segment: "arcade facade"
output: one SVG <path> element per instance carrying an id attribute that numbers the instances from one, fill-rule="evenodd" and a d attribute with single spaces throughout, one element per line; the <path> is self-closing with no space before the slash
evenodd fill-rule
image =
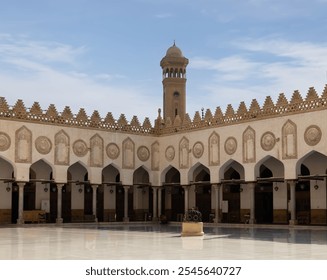
<path id="1" fill-rule="evenodd" d="M 153 127 L 147 118 L 141 125 L 136 115 L 129 123 L 123 114 L 116 121 L 109 112 L 103 119 L 96 110 L 90 117 L 81 109 L 75 116 L 67 106 L 59 113 L 53 104 L 43 111 L 36 101 L 31 108 L 26 108 L 22 100 L 18 100 L 14 106 L 9 106 L 4 98 L 0 98 L 0 224 L 29 223 L 26 215 L 34 211 L 41 211 L 46 215 L 42 223 L 157 221 L 164 215 L 169 221 L 181 221 L 185 210 L 196 208 L 202 212 L 204 222 L 227 223 L 294 224 L 327 225 L 327 141 L 327 86 L 320 96 L 311 87 L 304 99 L 296 90 L 289 102 L 282 93 L 275 104 L 268 96 L 262 107 L 254 99 L 248 109 L 242 101 L 236 111 L 230 104 L 224 114 L 218 106 L 214 114 L 209 109 L 202 113 L 196 112 L 192 120 L 186 112 L 186 68 L 188 61 L 174 43 L 160 63 L 163 71 L 164 117 L 160 111 Z"/>

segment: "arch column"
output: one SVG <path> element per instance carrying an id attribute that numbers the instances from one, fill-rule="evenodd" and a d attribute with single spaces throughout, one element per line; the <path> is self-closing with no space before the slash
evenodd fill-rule
<path id="1" fill-rule="evenodd" d="M 254 224 L 256 223 L 255 216 L 255 186 L 256 184 L 252 182 L 251 183 L 247 183 L 248 187 L 250 191 L 250 217 L 249 224 Z"/>
<path id="2" fill-rule="evenodd" d="M 182 186 L 184 190 L 184 213 L 186 213 L 188 211 L 189 207 L 189 192 L 190 186 Z"/>
<path id="3" fill-rule="evenodd" d="M 163 188 L 161 187 L 159 187 L 158 190 L 158 215 L 159 219 L 162 214 L 162 192 Z"/>
<path id="4" fill-rule="evenodd" d="M 18 214 L 17 224 L 24 224 L 23 212 L 24 200 L 24 187 L 26 183 L 27 182 L 17 182 L 18 186 L 19 197 Z"/>
<path id="5" fill-rule="evenodd" d="M 92 203 L 92 214 L 95 218 L 94 222 L 98 222 L 97 215 L 97 189 L 99 185 L 92 185 L 93 192 Z"/>
<path id="6" fill-rule="evenodd" d="M 57 214 L 56 223 L 59 224 L 63 223 L 62 214 L 62 189 L 65 184 L 61 183 L 59 184 L 57 184 Z"/>
<path id="7" fill-rule="evenodd" d="M 215 223 L 219 223 L 221 222 L 220 211 L 220 198 L 221 184 L 214 184 L 215 196 L 215 216 L 214 221 Z"/>
<path id="8" fill-rule="evenodd" d="M 130 186 L 123 186 L 124 190 L 124 216 L 123 221 L 125 222 L 129 222 L 128 211 L 128 193 Z"/>
<path id="9" fill-rule="evenodd" d="M 290 180 L 286 182 L 289 184 L 290 188 L 290 204 L 291 218 L 289 222 L 290 225 L 295 225 L 297 224 L 296 213 L 296 181 L 294 180 Z"/>
<path id="10" fill-rule="evenodd" d="M 158 187 L 152 187 L 153 191 L 153 221 L 158 221 L 158 214 L 156 213 L 158 213 L 157 209 L 158 211 L 157 195 Z"/>

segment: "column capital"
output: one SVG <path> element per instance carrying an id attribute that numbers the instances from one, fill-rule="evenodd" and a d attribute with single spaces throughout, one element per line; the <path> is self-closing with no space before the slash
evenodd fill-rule
<path id="1" fill-rule="evenodd" d="M 285 182 L 288 183 L 293 184 L 297 183 L 298 180 L 296 179 L 285 179 Z"/>
<path id="2" fill-rule="evenodd" d="M 24 187 L 26 183 L 29 183 L 26 181 L 16 181 L 17 185 L 20 187 Z"/>
<path id="3" fill-rule="evenodd" d="M 217 189 L 222 186 L 222 183 L 212 183 L 211 185 L 216 189 Z"/>
<path id="4" fill-rule="evenodd" d="M 185 190 L 189 190 L 191 186 L 192 185 L 181 185 L 181 187 Z"/>

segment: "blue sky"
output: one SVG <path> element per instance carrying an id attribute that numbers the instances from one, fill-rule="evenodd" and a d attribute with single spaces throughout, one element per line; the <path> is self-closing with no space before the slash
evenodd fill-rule
<path id="1" fill-rule="evenodd" d="M 43 109 L 54 103 L 59 112 L 69 105 L 74 113 L 83 107 L 90 116 L 97 109 L 103 118 L 110 111 L 117 120 L 123 112 L 129 121 L 136 114 L 141 124 L 146 116 L 153 121 L 162 105 L 162 86 L 160 61 L 174 41 L 190 61 L 187 71 L 187 111 L 192 119 L 195 111 L 210 108 L 213 113 L 218 105 L 224 110 L 231 103 L 236 111 L 241 100 L 249 107 L 255 97 L 261 105 L 269 94 L 276 103 L 279 93 L 284 92 L 289 100 L 294 90 L 299 90 L 304 98 L 309 87 L 314 86 L 320 96 L 327 81 L 327 0 L 187 0 L 57 0 L 53 1 L 35 0 L 0 0 L 0 96 L 4 96 L 10 105 L 14 105 L 17 99 L 22 99 L 28 108 L 37 100 Z"/>

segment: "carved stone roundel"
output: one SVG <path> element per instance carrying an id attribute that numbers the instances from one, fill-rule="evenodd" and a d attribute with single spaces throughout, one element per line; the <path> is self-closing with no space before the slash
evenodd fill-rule
<path id="1" fill-rule="evenodd" d="M 10 137 L 5 133 L 1 132 L 0 135 L 0 151 L 5 151 L 10 148 L 11 142 Z"/>
<path id="2" fill-rule="evenodd" d="M 73 145 L 73 150 L 76 156 L 81 157 L 85 156 L 87 154 L 88 150 L 87 144 L 82 140 L 80 139 L 81 140 L 76 140 Z"/>
<path id="3" fill-rule="evenodd" d="M 319 143 L 321 139 L 322 135 L 322 133 L 319 127 L 315 125 L 310 125 L 306 130 L 304 134 L 304 139 L 307 144 L 311 146 L 313 146 Z"/>
<path id="4" fill-rule="evenodd" d="M 117 144 L 113 143 L 109 143 L 111 144 L 108 144 L 106 148 L 106 152 L 108 156 L 110 159 L 114 159 L 118 158 L 119 154 L 120 154 L 120 150 Z"/>
<path id="5" fill-rule="evenodd" d="M 144 146 L 140 146 L 137 151 L 138 158 L 142 161 L 147 161 L 149 159 L 150 155 L 149 149 L 148 148 Z"/>
<path id="6" fill-rule="evenodd" d="M 229 155 L 231 155 L 235 153 L 237 148 L 237 141 L 234 137 L 230 137 L 226 139 L 225 144 L 225 152 Z"/>
<path id="7" fill-rule="evenodd" d="M 172 161 L 175 157 L 175 150 L 173 146 L 168 146 L 165 152 L 165 156 L 168 161 Z"/>
<path id="8" fill-rule="evenodd" d="M 261 146 L 263 150 L 268 151 L 272 150 L 274 148 L 276 141 L 275 135 L 271 132 L 266 132 L 262 135 L 261 140 Z"/>
<path id="9" fill-rule="evenodd" d="M 196 142 L 193 147 L 193 153 L 194 157 L 199 158 L 203 155 L 204 149 L 204 147 L 202 143 L 200 142 Z"/>
<path id="10" fill-rule="evenodd" d="M 44 136 L 39 136 L 35 141 L 35 147 L 37 151 L 41 154 L 48 154 L 51 150 L 52 148 L 52 144 L 50 139 Z"/>

